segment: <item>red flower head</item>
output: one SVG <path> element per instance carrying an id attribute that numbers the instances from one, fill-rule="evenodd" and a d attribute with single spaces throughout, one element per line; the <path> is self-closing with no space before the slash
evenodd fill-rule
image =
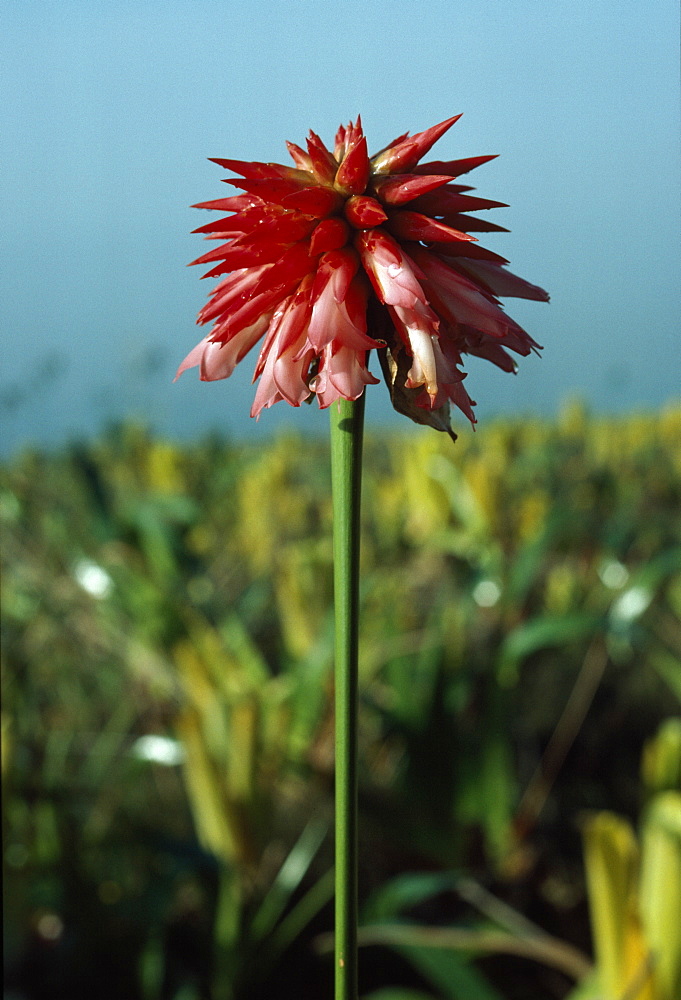
<path id="1" fill-rule="evenodd" d="M 516 296 L 548 302 L 548 294 L 506 270 L 506 259 L 481 247 L 471 233 L 499 231 L 503 228 L 467 214 L 503 204 L 469 195 L 472 189 L 453 180 L 494 157 L 482 156 L 420 164 L 420 160 L 457 119 L 458 115 L 412 137 L 404 134 L 370 160 L 360 120 L 339 129 L 332 153 L 312 131 L 306 149 L 287 143 L 295 167 L 221 159 L 213 160 L 241 177 L 224 181 L 243 193 L 194 206 L 231 214 L 196 230 L 221 244 L 192 263 L 212 265 L 205 277 L 224 276 L 199 314 L 198 323 L 215 322 L 209 334 L 186 357 L 176 375 L 199 364 L 201 380 L 224 379 L 264 334 L 253 380 L 259 379 L 251 416 L 283 399 L 295 406 L 316 396 L 322 408 L 341 398 L 357 400 L 367 384 L 378 382 L 367 369 L 368 352 L 376 348 L 395 408 L 415 420 L 449 432 L 449 403 L 454 402 L 474 423 L 473 402 L 463 387 L 462 354 L 478 355 L 511 372 L 516 368 L 508 349 L 524 356 L 540 346 L 503 311 L 496 296 Z"/>

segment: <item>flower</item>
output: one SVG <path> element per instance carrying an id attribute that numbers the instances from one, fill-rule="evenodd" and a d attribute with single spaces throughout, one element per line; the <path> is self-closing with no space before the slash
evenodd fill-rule
<path id="1" fill-rule="evenodd" d="M 231 213 L 194 231 L 221 244 L 192 263 L 211 265 L 206 277 L 222 277 L 196 322 L 214 324 L 210 332 L 181 363 L 176 377 L 198 364 L 202 381 L 225 378 L 264 335 L 253 378 L 259 381 L 251 413 L 255 417 L 281 399 L 295 406 L 316 397 L 321 408 L 339 399 L 357 400 L 368 384 L 379 382 L 367 369 L 369 351 L 376 349 L 395 408 L 415 420 L 451 433 L 448 410 L 452 401 L 474 424 L 473 403 L 463 386 L 462 354 L 477 355 L 512 373 L 517 368 L 508 350 L 524 356 L 540 346 L 501 309 L 497 296 L 513 296 L 548 301 L 547 293 L 506 270 L 506 259 L 480 246 L 472 232 L 506 231 L 467 213 L 504 205 L 468 194 L 473 189 L 454 180 L 495 157 L 479 156 L 447 161 L 418 162 L 460 116 L 456 116 L 413 136 L 403 135 L 370 159 L 360 119 L 338 129 L 333 152 L 311 131 L 306 150 L 287 142 L 295 166 L 217 158 L 214 162 L 240 176 L 224 181 L 242 192 L 194 206 Z"/>

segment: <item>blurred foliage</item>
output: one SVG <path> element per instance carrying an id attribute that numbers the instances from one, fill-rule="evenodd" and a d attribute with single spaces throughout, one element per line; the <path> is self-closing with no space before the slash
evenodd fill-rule
<path id="1" fill-rule="evenodd" d="M 626 998 L 633 1000 L 674 1000 L 681 995 L 681 809 L 681 718 L 670 718 L 644 747 L 643 778 L 650 797 L 643 811 L 639 840 L 629 821 L 610 812 L 601 812 L 589 817 L 584 826 L 586 872 L 597 965 L 595 972 L 573 995 L 573 1000 L 585 1000 L 589 997 Z"/>
<path id="2" fill-rule="evenodd" d="M 238 445 L 215 439 L 185 447 L 158 440 L 135 425 L 53 454 L 24 453 L 1 469 L 0 515 L 3 535 L 3 820 L 8 988 L 29 999 L 81 995 L 149 1000 L 327 995 L 332 965 L 315 936 L 329 930 L 333 764 L 331 503 L 326 444 L 289 435 L 268 443 Z M 444 877 L 441 892 L 414 896 L 406 915 L 439 926 L 471 930 L 470 879 L 581 953 L 590 949 L 579 831 L 583 812 L 607 810 L 631 824 L 654 789 L 669 795 L 675 755 L 646 750 L 643 781 L 637 780 L 640 755 L 663 719 L 680 715 L 681 684 L 681 410 L 603 419 L 571 403 L 553 424 L 532 419 L 493 423 L 452 443 L 436 433 L 369 434 L 365 447 L 360 725 L 361 889 L 367 903 L 400 876 L 419 871 Z M 363 990 L 377 997 L 566 997 L 575 978 L 532 955 L 442 949 L 438 960 L 377 943 L 363 950 Z"/>

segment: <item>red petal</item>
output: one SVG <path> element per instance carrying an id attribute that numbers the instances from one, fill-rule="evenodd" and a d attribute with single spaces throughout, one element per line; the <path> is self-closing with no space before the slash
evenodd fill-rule
<path id="1" fill-rule="evenodd" d="M 261 203 L 261 199 L 249 194 L 243 194 L 221 199 L 217 199 L 192 205 L 193 208 L 235 212 L 250 208 Z"/>
<path id="2" fill-rule="evenodd" d="M 397 171 L 406 172 L 410 171 L 435 143 L 462 115 L 457 115 L 411 137 L 406 138 L 376 156 L 372 161 L 374 173 L 393 173 Z"/>
<path id="3" fill-rule="evenodd" d="M 253 230 L 228 243 L 216 248 L 191 263 L 201 264 L 223 259 L 231 265 L 225 270 L 235 270 L 239 268 L 272 262 L 280 257 L 284 246 L 292 244 L 309 236 L 315 225 L 314 220 L 296 213 L 287 213 L 272 220 L 260 223 Z"/>
<path id="4" fill-rule="evenodd" d="M 468 325 L 497 339 L 503 339 L 522 330 L 502 309 L 494 298 L 485 290 L 428 250 L 415 246 L 412 251 L 415 261 L 424 270 L 426 277 L 425 285 L 430 303 L 442 318 L 450 323 Z"/>
<path id="5" fill-rule="evenodd" d="M 274 230 L 284 220 L 300 220 L 304 218 L 301 214 L 295 211 L 289 211 L 278 205 L 261 202 L 257 205 L 238 213 L 230 219 L 224 220 L 218 220 L 194 231 L 195 232 L 219 232 L 221 223 L 228 223 L 225 232 L 230 232 L 229 228 L 233 222 L 234 231 L 240 231 L 244 233 L 253 232 L 258 228 L 258 236 Z"/>
<path id="6" fill-rule="evenodd" d="M 368 196 L 353 196 L 345 203 L 345 215 L 352 226 L 359 229 L 369 229 L 382 224 L 388 217 L 379 202 Z"/>
<path id="7" fill-rule="evenodd" d="M 336 173 L 335 186 L 345 194 L 361 195 L 366 188 L 369 179 L 370 165 L 367 149 L 366 139 L 362 136 L 357 142 L 351 145 Z"/>
<path id="8" fill-rule="evenodd" d="M 193 230 L 191 234 L 212 234 L 219 233 L 227 236 L 245 232 L 243 217 L 239 215 L 216 220 L 206 225 Z"/>
<path id="9" fill-rule="evenodd" d="M 280 202 L 287 208 L 293 208 L 316 218 L 324 218 L 338 209 L 342 203 L 342 197 L 336 192 L 329 188 L 315 186 L 306 188 L 288 195 Z"/>
<path id="10" fill-rule="evenodd" d="M 436 251 L 440 256 L 448 258 L 453 257 L 458 258 L 462 257 L 488 261 L 499 264 L 508 264 L 508 260 L 497 254 L 485 248 L 478 243 L 469 243 L 459 242 L 455 243 L 443 244 L 437 247 Z"/>
<path id="11" fill-rule="evenodd" d="M 446 212 L 454 212 L 458 213 L 484 210 L 499 207 L 509 207 L 505 203 L 467 195 L 455 190 L 453 186 L 447 186 L 422 194 L 419 199 L 418 209 L 430 215 L 441 215 Z"/>
<path id="12" fill-rule="evenodd" d="M 311 238 L 310 253 L 314 255 L 344 247 L 349 238 L 350 230 L 346 222 L 339 218 L 328 218 L 321 221 L 315 228 Z"/>
<path id="13" fill-rule="evenodd" d="M 265 271 L 251 290 L 250 295 L 256 295 L 263 291 L 275 292 L 283 298 L 291 292 L 302 278 L 316 267 L 316 258 L 311 258 L 309 254 L 309 242 L 305 241 L 293 245 L 286 250 L 281 259 Z"/>
<path id="14" fill-rule="evenodd" d="M 492 154 L 465 158 L 448 161 L 431 161 L 427 163 L 419 164 L 413 168 L 413 173 L 424 174 L 447 174 L 453 177 L 457 177 L 497 157 L 499 154 Z"/>
<path id="15" fill-rule="evenodd" d="M 508 232 L 508 229 L 497 224 L 484 220 L 458 213 L 441 213 L 441 220 L 446 224 L 455 228 L 468 232 Z"/>
<path id="16" fill-rule="evenodd" d="M 528 282 L 497 264 L 485 261 L 469 261 L 464 259 L 457 261 L 457 266 L 476 282 L 484 287 L 494 295 L 505 297 L 519 297 L 531 300 L 549 302 L 549 296 L 545 290 Z"/>
<path id="17" fill-rule="evenodd" d="M 238 219 L 245 227 L 250 228 L 259 223 L 284 214 L 285 210 L 278 205 L 265 202 L 261 199 L 257 198 L 254 205 L 248 205 L 233 215 L 232 219 Z M 245 198 L 251 199 L 251 195 L 244 195 Z M 237 198 L 228 200 L 236 201 Z"/>
<path id="18" fill-rule="evenodd" d="M 346 143 L 346 128 L 341 124 L 338 129 L 335 137 L 334 150 L 334 156 L 339 163 L 345 155 Z"/>
<path id="19" fill-rule="evenodd" d="M 293 178 L 272 180 L 259 178 L 253 179 L 223 179 L 223 182 L 242 189 L 261 198 L 265 201 L 281 205 L 286 197 L 303 189 L 310 180 L 308 175 L 305 183 Z"/>
<path id="20" fill-rule="evenodd" d="M 211 335 L 215 340 L 229 340 L 241 330 L 251 325 L 261 316 L 272 312 L 281 301 L 296 288 L 309 269 L 310 262 L 306 255 L 297 259 L 288 252 L 272 265 L 251 290 L 250 295 L 242 302 L 236 301 L 221 314 L 219 314 Z"/>
<path id="21" fill-rule="evenodd" d="M 400 239 L 427 242 L 444 242 L 471 241 L 475 239 L 464 232 L 450 228 L 444 224 L 419 213 L 411 211 L 397 211 L 390 214 L 390 218 L 387 228 Z"/>
<path id="22" fill-rule="evenodd" d="M 400 205 L 408 202 L 434 189 L 447 184 L 450 180 L 449 176 L 443 175 L 420 176 L 412 174 L 397 174 L 387 177 L 374 177 L 372 184 L 378 198 L 385 203 L 392 205 Z"/>
<path id="23" fill-rule="evenodd" d="M 324 144 L 318 135 L 311 130 L 307 141 L 308 151 L 312 165 L 312 169 L 316 177 L 323 183 L 333 183 L 338 168 L 338 164 L 335 158 Z"/>
<path id="24" fill-rule="evenodd" d="M 287 180 L 297 180 L 301 183 L 309 183 L 309 178 L 305 177 L 303 172 L 287 166 L 275 163 L 249 162 L 230 159 L 214 158 L 209 158 L 209 160 L 246 178 L 251 179 L 276 180 L 282 179 Z"/>
<path id="25" fill-rule="evenodd" d="M 299 169 L 312 173 L 312 162 L 310 156 L 306 153 L 297 145 L 287 141 L 286 144 L 289 153 Z"/>
<path id="26" fill-rule="evenodd" d="M 241 246 L 234 243 L 221 246 L 191 262 L 190 266 L 210 263 L 217 260 L 224 262 L 203 276 L 204 278 L 216 276 L 234 270 L 273 262 L 279 259 L 282 255 L 287 245 L 274 243 L 270 238 L 262 241 L 253 241 L 247 245 Z"/>
<path id="27" fill-rule="evenodd" d="M 200 311 L 197 318 L 197 324 L 204 324 L 229 311 L 236 311 L 245 300 L 253 298 L 253 292 L 263 274 L 271 270 L 274 265 L 270 264 L 255 268 L 243 269 L 227 276 L 218 285 L 211 294 L 210 300 Z"/>

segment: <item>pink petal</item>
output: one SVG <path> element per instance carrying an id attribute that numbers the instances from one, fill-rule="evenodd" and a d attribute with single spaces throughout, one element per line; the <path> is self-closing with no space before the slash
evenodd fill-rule
<path id="1" fill-rule="evenodd" d="M 349 347 L 342 347 L 334 352 L 330 346 L 325 349 L 321 360 L 319 372 L 311 384 L 317 396 L 321 408 L 326 408 L 339 399 L 355 400 L 361 396 L 366 385 L 379 383 L 367 369 L 365 362 L 365 351 L 356 352 Z"/>
<path id="2" fill-rule="evenodd" d="M 363 351 L 378 346 L 376 341 L 366 335 L 366 309 L 349 311 L 346 299 L 350 293 L 351 284 L 359 263 L 353 251 L 336 251 L 324 256 L 314 283 L 311 299 L 313 306 L 307 334 L 309 342 L 319 354 L 332 341 L 337 350 L 341 345 Z M 328 258 L 332 258 L 336 266 L 328 266 Z M 353 294 L 362 294 L 358 285 Z"/>
<path id="3" fill-rule="evenodd" d="M 412 309 L 417 301 L 426 303 L 426 296 L 418 280 L 411 262 L 398 243 L 384 231 L 377 229 L 359 233 L 355 240 L 364 268 L 368 275 L 380 302 Z"/>

